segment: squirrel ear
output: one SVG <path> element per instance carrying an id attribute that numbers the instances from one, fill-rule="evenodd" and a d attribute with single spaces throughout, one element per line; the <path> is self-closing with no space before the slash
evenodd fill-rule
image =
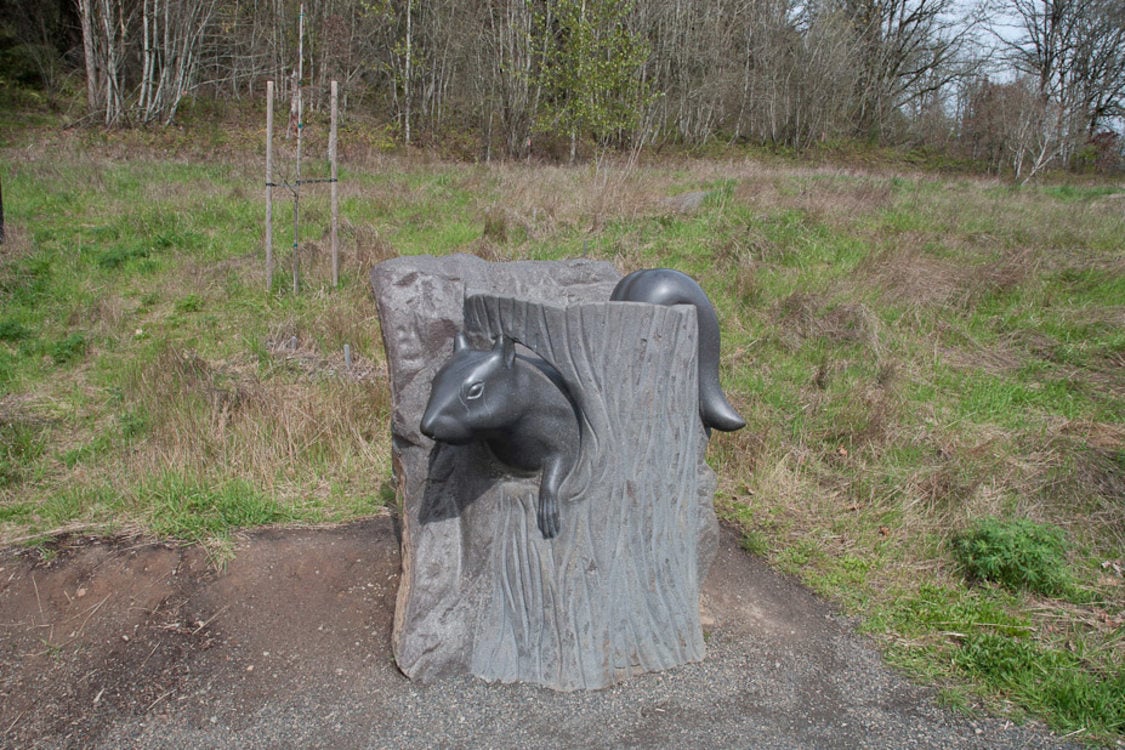
<path id="1" fill-rule="evenodd" d="M 453 350 L 455 353 L 469 347 L 469 342 L 463 332 L 458 332 L 455 337 L 454 342 L 454 348 Z"/>
<path id="2" fill-rule="evenodd" d="M 502 357 L 505 367 L 511 367 L 514 362 L 515 356 L 515 347 L 514 340 L 505 335 L 500 335 L 496 341 L 493 348 L 493 352 L 500 353 Z"/>

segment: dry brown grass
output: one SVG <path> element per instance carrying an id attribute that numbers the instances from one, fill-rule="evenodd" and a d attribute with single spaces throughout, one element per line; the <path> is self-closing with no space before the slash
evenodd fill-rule
<path id="1" fill-rule="evenodd" d="M 1057 420 L 1034 444 L 1023 447 L 1025 473 L 1022 479 L 1027 503 L 1052 522 L 1071 528 L 1073 533 L 1104 554 L 1125 549 L 1125 483 L 1125 429 L 1121 425 L 1079 420 Z"/>
<path id="2" fill-rule="evenodd" d="M 19 223 L 9 222 L 5 225 L 4 243 L 0 246 L 0 263 L 11 263 L 28 256 L 34 249 L 27 227 Z"/>
<path id="3" fill-rule="evenodd" d="M 73 311 L 67 321 L 67 325 L 76 328 L 84 328 L 99 336 L 106 336 L 119 330 L 123 323 L 135 310 L 137 306 L 135 302 L 128 301 L 118 295 L 110 295 L 103 297 L 98 297 L 81 309 Z"/>
<path id="4" fill-rule="evenodd" d="M 829 168 L 792 168 L 781 170 L 761 170 L 750 168 L 740 178 L 732 199 L 749 206 L 757 213 L 768 215 L 781 210 L 798 210 L 807 213 L 811 219 L 838 230 L 851 228 L 858 218 L 869 217 L 889 207 L 894 200 L 891 178 Z"/>
<path id="5" fill-rule="evenodd" d="M 1001 251 L 995 259 L 974 262 L 947 253 L 939 255 L 927 249 L 928 235 L 919 232 L 913 236 L 908 233 L 895 239 L 894 245 L 870 256 L 862 265 L 856 278 L 866 290 L 879 294 L 886 303 L 909 308 L 947 308 L 963 311 L 970 310 L 990 295 L 1007 293 L 1041 270 L 1041 255 L 1025 249 Z"/>
<path id="6" fill-rule="evenodd" d="M 546 167 L 525 168 L 519 165 L 504 165 L 491 168 L 491 175 L 496 182 L 506 225 L 517 224 L 533 238 L 542 238 L 566 228 L 598 230 L 608 221 L 635 218 L 659 213 L 668 183 L 648 172 L 613 171 L 597 174 L 586 168 Z"/>
<path id="7" fill-rule="evenodd" d="M 247 360 L 207 361 L 192 351 L 166 349 L 126 387 L 127 400 L 151 416 L 150 434 L 129 456 L 128 474 L 139 478 L 174 471 L 197 477 L 237 476 L 267 490 L 282 503 L 300 503 L 304 494 L 317 492 L 333 482 L 349 482 L 366 467 L 374 468 L 386 464 L 390 440 L 384 428 L 389 416 L 389 399 L 381 368 L 359 356 L 349 371 L 342 362 L 308 347 L 289 350 L 280 343 L 274 347 L 275 366 L 291 371 L 293 376 L 260 377 L 257 364 Z"/>
<path id="8" fill-rule="evenodd" d="M 924 439 L 932 448 L 928 460 L 921 461 L 898 483 L 897 500 L 903 514 L 903 531 L 910 534 L 931 534 L 943 538 L 974 520 L 991 516 L 1001 518 L 1025 518 L 1066 528 L 1077 548 L 1084 548 L 1096 555 L 1115 555 L 1125 548 L 1125 510 L 1120 501 L 1125 495 L 1125 476 L 1118 458 L 1125 447 L 1119 426 L 1061 421 L 1030 444 L 1004 430 L 981 428 L 957 433 L 938 429 Z"/>
<path id="9" fill-rule="evenodd" d="M 937 257 L 919 248 L 925 239 L 904 237 L 894 246 L 872 255 L 865 263 L 863 274 L 871 290 L 876 291 L 889 303 L 904 306 L 932 307 L 965 306 L 968 301 L 967 287 L 972 279 L 970 270 L 951 259 Z"/>
<path id="10" fill-rule="evenodd" d="M 782 339 L 794 345 L 801 340 L 821 337 L 832 341 L 857 344 L 865 348 L 878 360 L 884 352 L 882 324 L 869 307 L 861 303 L 845 303 L 831 304 L 818 294 L 799 292 L 780 300 L 773 313 Z"/>

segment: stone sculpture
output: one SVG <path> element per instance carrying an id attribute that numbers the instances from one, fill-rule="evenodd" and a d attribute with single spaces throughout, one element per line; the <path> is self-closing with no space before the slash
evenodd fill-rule
<path id="1" fill-rule="evenodd" d="M 656 292 L 660 274 L 621 294 L 638 300 L 610 301 L 620 277 L 610 264 L 585 261 L 488 263 L 468 256 L 396 258 L 371 271 L 391 380 L 394 471 L 401 503 L 403 566 L 392 641 L 397 665 L 408 677 L 424 681 L 460 671 L 488 680 L 532 682 L 559 690 L 601 688 L 642 672 L 662 670 L 702 658 L 705 650 L 699 612 L 699 590 L 717 544 L 717 521 L 711 504 L 716 480 L 705 459 L 709 431 L 734 421 L 716 418 L 707 390 L 701 389 L 705 307 Z M 508 443 L 522 435 L 548 439 L 533 450 L 511 452 Z M 561 455 L 560 469 L 544 482 L 534 472 Z M 521 421 L 546 400 L 551 419 Z M 527 377 L 531 386 L 511 385 Z"/>

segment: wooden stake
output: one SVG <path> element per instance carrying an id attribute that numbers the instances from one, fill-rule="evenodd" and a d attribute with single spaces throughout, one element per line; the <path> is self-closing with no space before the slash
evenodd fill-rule
<path id="1" fill-rule="evenodd" d="M 330 242 L 331 248 L 333 287 L 339 287 L 338 215 L 338 198 L 337 137 L 338 99 L 338 81 L 332 80 L 331 87 L 329 153 L 331 168 L 330 196 L 331 208 Z"/>
<path id="2" fill-rule="evenodd" d="M 298 65 L 295 83 L 295 94 L 297 106 L 297 134 L 295 178 L 293 210 L 294 223 L 293 232 L 293 294 L 299 293 L 299 258 L 298 249 L 299 203 L 301 180 L 301 161 L 303 122 L 303 103 L 302 96 L 303 62 L 304 6 L 302 2 L 299 7 L 299 30 Z"/>
<path id="3" fill-rule="evenodd" d="M 272 195 L 273 181 L 272 149 L 273 137 L 274 82 L 270 79 L 267 83 L 266 138 L 266 206 L 265 231 L 266 285 L 268 293 L 272 288 L 274 266 L 273 251 L 273 233 L 272 229 L 273 217 Z"/>

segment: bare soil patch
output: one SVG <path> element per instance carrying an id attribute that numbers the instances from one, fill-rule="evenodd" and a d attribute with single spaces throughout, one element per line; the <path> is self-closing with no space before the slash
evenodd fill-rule
<path id="1" fill-rule="evenodd" d="M 381 517 L 332 528 L 263 530 L 244 535 L 236 544 L 236 557 L 218 571 L 201 548 L 75 537 L 59 540 L 49 556 L 30 550 L 0 553 L 0 743 L 5 747 L 531 747 L 550 746 L 617 747 L 738 746 L 775 747 L 1058 747 L 1064 743 L 1041 728 L 1016 726 L 1001 720 L 972 720 L 937 707 L 932 691 L 912 685 L 883 666 L 875 651 L 832 608 L 740 549 L 736 535 L 726 531 L 702 597 L 709 653 L 705 661 L 595 692 L 557 693 L 526 685 L 492 685 L 459 676 L 424 685 L 406 680 L 394 667 L 389 645 L 400 562 L 391 518 Z"/>
<path id="2" fill-rule="evenodd" d="M 13 747 L 44 741 L 62 746 L 94 746 L 117 721 L 183 711 L 194 721 L 210 721 L 212 703 L 225 702 L 225 719 L 238 724 L 274 697 L 296 689 L 309 677 L 344 676 L 373 658 L 386 661 L 398 574 L 398 548 L 387 518 L 335 529 L 258 531 L 237 544 L 237 555 L 222 571 L 216 570 L 202 548 L 72 538 L 60 540 L 47 560 L 36 550 L 0 558 L 0 730 Z"/>

